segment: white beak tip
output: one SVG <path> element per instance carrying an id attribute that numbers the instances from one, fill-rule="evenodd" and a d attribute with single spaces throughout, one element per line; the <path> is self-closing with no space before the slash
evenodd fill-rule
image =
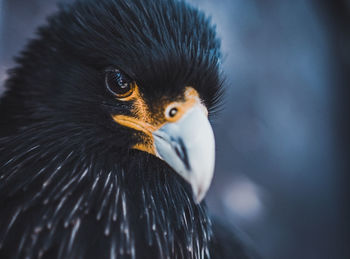
<path id="1" fill-rule="evenodd" d="M 202 203 L 201 202 L 203 199 L 205 195 L 206 194 L 200 193 L 194 193 L 194 200 L 196 204 Z"/>
<path id="2" fill-rule="evenodd" d="M 204 198 L 207 192 L 208 191 L 204 188 L 200 186 L 194 186 L 192 185 L 193 196 L 196 203 L 199 204 Z"/>

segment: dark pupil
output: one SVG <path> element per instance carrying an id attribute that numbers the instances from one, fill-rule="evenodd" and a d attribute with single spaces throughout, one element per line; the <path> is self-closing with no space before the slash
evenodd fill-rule
<path id="1" fill-rule="evenodd" d="M 113 93 L 118 94 L 123 94 L 127 93 L 130 89 L 130 79 L 128 78 L 119 71 L 110 71 L 109 73 L 108 71 L 106 77 L 107 75 L 106 82 L 108 87 Z"/>
<path id="2" fill-rule="evenodd" d="M 169 112 L 170 117 L 174 117 L 177 113 L 178 112 L 177 108 L 172 108 Z"/>

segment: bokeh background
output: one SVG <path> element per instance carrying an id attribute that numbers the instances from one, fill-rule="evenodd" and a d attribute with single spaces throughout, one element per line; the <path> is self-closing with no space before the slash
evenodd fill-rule
<path id="1" fill-rule="evenodd" d="M 217 140 L 217 160 L 215 177 L 207 199 L 211 212 L 217 216 L 228 220 L 245 241 L 257 250 L 263 258 L 282 259 L 350 259 L 348 192 L 349 120 L 348 88 L 350 80 L 350 1 L 297 0 L 293 1 L 268 0 L 188 0 L 211 16 L 221 38 L 224 56 L 223 63 L 227 89 L 224 108 L 213 120 L 214 129 Z M 0 95 L 3 90 L 3 82 L 6 78 L 6 70 L 14 64 L 13 58 L 34 35 L 36 27 L 45 22 L 45 17 L 56 10 L 56 0 L 0 0 Z"/>

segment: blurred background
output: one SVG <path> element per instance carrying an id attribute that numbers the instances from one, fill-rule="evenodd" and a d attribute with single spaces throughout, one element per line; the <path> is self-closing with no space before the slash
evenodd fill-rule
<path id="1" fill-rule="evenodd" d="M 297 0 L 293 1 L 269 0 L 190 0 L 189 2 L 211 15 L 221 38 L 224 56 L 223 63 L 227 89 L 224 110 L 212 120 L 217 141 L 217 160 L 215 177 L 207 199 L 211 212 L 218 217 L 229 219 L 236 231 L 265 258 L 278 259 L 350 259 L 348 180 L 349 164 L 349 103 L 348 99 L 350 72 L 350 1 Z M 13 58 L 34 35 L 36 27 L 45 22 L 45 17 L 56 10 L 56 0 L 0 0 L 0 95 L 3 90 L 3 82 L 6 78 L 6 70 L 14 64 Z"/>

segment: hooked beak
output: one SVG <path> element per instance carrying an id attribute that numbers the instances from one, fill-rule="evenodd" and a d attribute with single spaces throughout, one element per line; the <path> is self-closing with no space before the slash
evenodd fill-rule
<path id="1" fill-rule="evenodd" d="M 157 130 L 152 133 L 156 151 L 156 155 L 167 163 L 181 176 L 191 185 L 196 202 L 200 202 L 204 197 L 210 185 L 213 176 L 215 160 L 215 143 L 213 131 L 201 104 L 197 104 L 185 113 L 178 121 L 167 123 Z"/>
<path id="2" fill-rule="evenodd" d="M 158 157 L 164 161 L 171 167 L 191 185 L 195 200 L 198 204 L 204 197 L 210 185 L 213 176 L 215 159 L 215 144 L 213 131 L 207 117 L 207 110 L 202 103 L 196 90 L 191 87 L 186 87 L 183 100 L 165 104 L 164 114 L 152 114 L 149 110 L 140 93 L 136 84 L 135 89 L 131 96 L 126 101 L 133 101 L 133 116 L 117 115 L 113 116 L 114 121 L 121 125 L 144 133 L 142 141 L 134 145 L 133 148 L 149 153 Z M 169 112 L 175 108 L 177 110 L 171 114 Z"/>

